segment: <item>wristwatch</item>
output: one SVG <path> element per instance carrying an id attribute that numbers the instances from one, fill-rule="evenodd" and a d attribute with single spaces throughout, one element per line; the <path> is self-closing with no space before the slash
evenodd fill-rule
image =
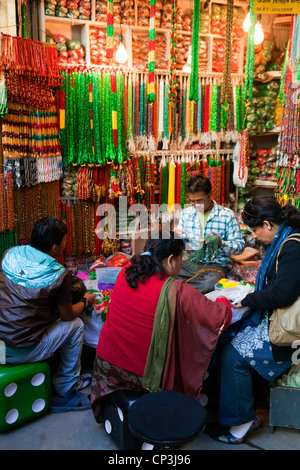
<path id="1" fill-rule="evenodd" d="M 83 302 L 84 304 L 84 309 L 86 309 L 88 307 L 89 303 L 88 299 L 84 297 L 81 299 L 80 298 L 80 302 Z"/>

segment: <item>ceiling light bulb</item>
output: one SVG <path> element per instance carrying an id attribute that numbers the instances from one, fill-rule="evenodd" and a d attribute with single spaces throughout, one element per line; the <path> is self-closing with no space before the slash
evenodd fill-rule
<path id="1" fill-rule="evenodd" d="M 243 30 L 246 32 L 248 32 L 250 27 L 250 13 L 248 12 L 243 23 Z"/>
<path id="2" fill-rule="evenodd" d="M 255 26 L 254 39 L 255 46 L 256 45 L 258 45 L 262 43 L 264 39 L 264 33 L 261 25 L 260 22 L 257 22 Z"/>
<path id="3" fill-rule="evenodd" d="M 128 55 L 125 47 L 123 43 L 120 43 L 118 48 L 116 52 L 116 56 L 115 57 L 117 62 L 123 64 L 128 60 Z"/>

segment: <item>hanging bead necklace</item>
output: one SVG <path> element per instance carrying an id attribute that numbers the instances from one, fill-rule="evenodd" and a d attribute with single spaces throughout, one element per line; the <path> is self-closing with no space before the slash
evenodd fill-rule
<path id="1" fill-rule="evenodd" d="M 227 14 L 226 27 L 225 50 L 224 68 L 223 79 L 223 83 L 221 99 L 221 103 L 226 110 L 228 107 L 232 102 L 231 72 L 231 62 L 232 40 L 232 34 L 233 12 L 233 0 L 227 0 Z"/>
<path id="2" fill-rule="evenodd" d="M 192 269 L 197 270 L 197 273 L 191 278 L 186 281 L 187 282 L 196 277 L 200 274 L 208 270 L 207 265 L 213 261 L 216 256 L 218 252 L 218 237 L 214 235 L 209 235 L 204 237 L 203 246 L 198 250 L 196 250 L 189 254 L 188 257 L 189 262 Z M 205 266 L 199 270 L 197 269 L 197 265 L 204 262 Z"/>
<path id="3" fill-rule="evenodd" d="M 171 33 L 170 59 L 170 62 L 169 93 L 168 92 L 169 101 L 171 105 L 175 103 L 177 99 L 176 73 L 177 55 L 177 36 L 178 14 L 178 0 L 173 0 L 172 6 Z"/>
<path id="4" fill-rule="evenodd" d="M 113 58 L 114 46 L 114 17 L 113 0 L 107 0 L 107 24 L 106 39 L 107 37 L 106 44 L 106 56 L 109 60 Z"/>
<path id="5" fill-rule="evenodd" d="M 244 89 L 244 101 L 247 102 L 247 101 L 251 102 L 253 93 L 253 77 L 254 55 L 254 43 L 255 21 L 256 16 L 253 12 L 253 6 L 254 0 L 251 0 L 249 13 L 250 19 L 250 25 L 248 33 L 247 49 L 245 70 Z"/>
<path id="6" fill-rule="evenodd" d="M 199 59 L 199 38 L 200 16 L 200 0 L 195 0 L 194 3 L 193 21 L 192 40 L 192 57 L 191 66 L 190 87 L 189 100 L 192 101 L 198 102 L 199 98 L 198 93 Z"/>
<path id="7" fill-rule="evenodd" d="M 155 87 L 155 73 L 154 75 L 155 67 L 155 0 L 150 0 L 150 9 L 149 32 L 149 37 L 148 68 L 148 80 L 147 95 L 147 99 L 148 103 L 152 103 L 156 100 Z"/>

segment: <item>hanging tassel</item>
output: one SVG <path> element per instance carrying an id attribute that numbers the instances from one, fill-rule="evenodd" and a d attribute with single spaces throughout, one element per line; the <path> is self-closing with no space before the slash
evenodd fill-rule
<path id="1" fill-rule="evenodd" d="M 169 165 L 169 175 L 168 194 L 168 212 L 174 212 L 175 196 L 175 174 L 176 170 L 174 160 L 172 155 L 171 161 Z"/>
<path id="2" fill-rule="evenodd" d="M 180 205 L 183 209 L 186 201 L 186 188 L 185 190 L 186 182 L 186 162 L 184 157 L 182 157 L 180 166 L 181 168 L 180 174 L 181 178 L 180 183 Z"/>
<path id="3" fill-rule="evenodd" d="M 127 142 L 128 148 L 130 152 L 134 152 L 135 150 L 135 146 L 133 136 L 133 84 L 130 76 L 128 83 L 127 92 L 128 99 L 127 110 Z"/>
<path id="4" fill-rule="evenodd" d="M 164 212 L 164 207 L 168 202 L 168 165 L 166 161 L 164 156 L 163 156 L 161 161 L 160 168 L 160 172 L 161 176 L 160 181 L 160 205 Z"/>
<path id="5" fill-rule="evenodd" d="M 168 149 L 169 139 L 169 100 L 168 95 L 169 89 L 169 85 L 166 81 L 165 87 L 164 106 L 164 123 L 163 142 L 163 150 L 167 150 Z"/>
<path id="6" fill-rule="evenodd" d="M 159 113 L 158 122 L 158 140 L 161 140 L 163 136 L 164 130 L 164 82 L 163 78 L 160 79 L 159 92 L 159 110 L 158 115 Z"/>
<path id="7" fill-rule="evenodd" d="M 176 205 L 180 205 L 180 198 L 181 180 L 181 166 L 179 157 L 177 155 L 177 158 L 175 162 L 175 203 Z"/>
<path id="8" fill-rule="evenodd" d="M 206 85 L 205 102 L 205 111 L 204 126 L 204 130 L 203 128 L 204 133 L 207 133 L 209 130 L 209 116 L 210 92 L 210 85 L 208 84 Z"/>

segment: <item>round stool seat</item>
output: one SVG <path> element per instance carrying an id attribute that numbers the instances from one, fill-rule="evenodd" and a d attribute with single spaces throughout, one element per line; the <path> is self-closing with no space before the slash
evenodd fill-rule
<path id="1" fill-rule="evenodd" d="M 136 437 L 142 441 L 162 447 L 177 447 L 190 440 L 203 430 L 206 422 L 207 413 L 204 407 L 195 399 L 187 395 L 178 392 L 170 391 L 165 391 L 161 392 L 155 392 L 146 394 L 133 403 L 128 412 L 128 422 L 130 430 Z"/>

